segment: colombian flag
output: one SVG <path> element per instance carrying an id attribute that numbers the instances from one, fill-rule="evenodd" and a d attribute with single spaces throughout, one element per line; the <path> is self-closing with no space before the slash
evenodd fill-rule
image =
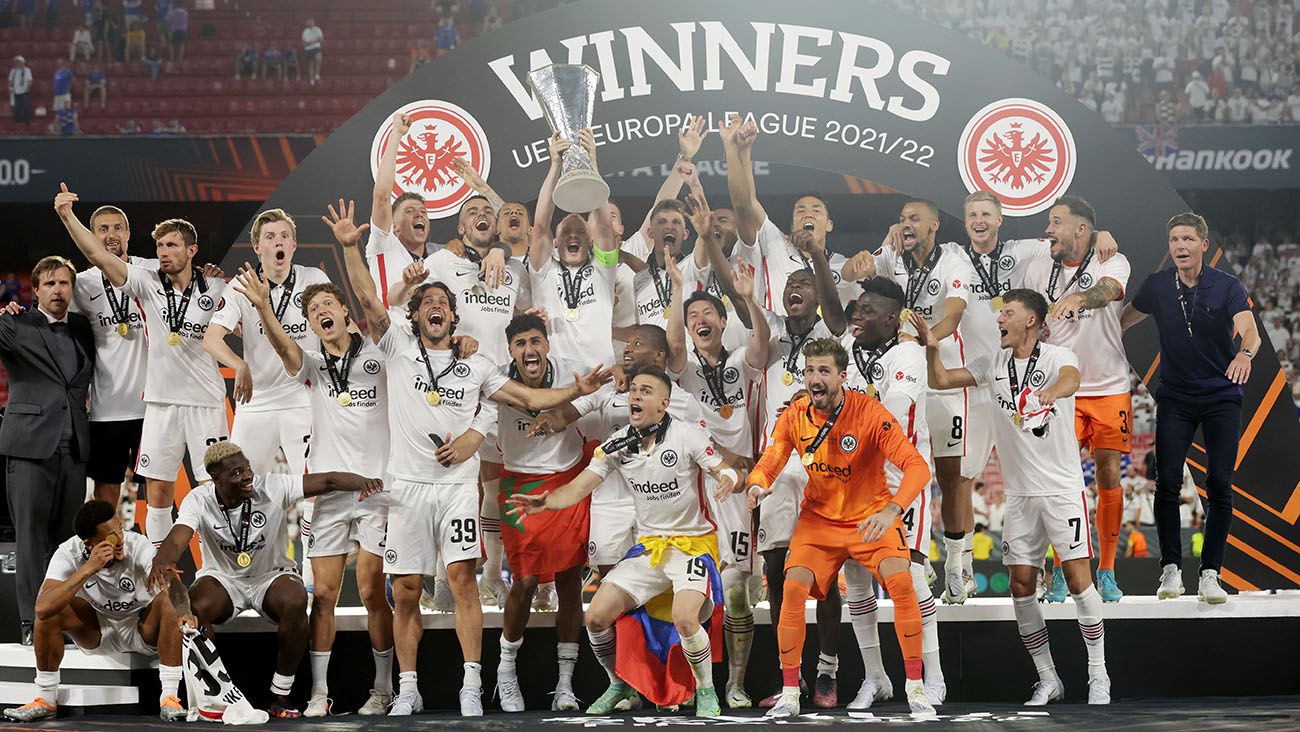
<path id="1" fill-rule="evenodd" d="M 559 474 L 535 475 L 519 473 L 503 469 L 499 482 L 498 503 L 503 542 L 513 571 L 522 576 L 536 575 L 549 582 L 555 574 L 586 563 L 590 515 L 590 497 L 585 498 L 577 504 L 561 511 L 547 511 L 533 515 L 510 516 L 506 514 L 504 504 L 513 495 L 552 491 L 570 482 L 587 467 L 594 449 L 599 443 L 592 442 L 585 445 L 583 457 L 570 469 Z"/>
<path id="2" fill-rule="evenodd" d="M 661 706 L 676 705 L 687 701 L 695 692 L 694 674 L 680 646 L 680 637 L 672 620 L 673 591 L 669 589 L 631 612 L 619 618 L 616 625 L 616 671 L 618 676 L 654 703 Z M 713 663 L 723 661 L 723 594 L 718 562 L 719 554 L 716 533 L 703 536 L 645 537 L 629 551 L 625 559 L 651 552 L 653 565 L 657 563 L 659 553 L 670 546 L 693 556 L 703 557 L 708 572 L 709 596 L 713 605 L 711 617 L 703 623 L 709 633 Z"/>

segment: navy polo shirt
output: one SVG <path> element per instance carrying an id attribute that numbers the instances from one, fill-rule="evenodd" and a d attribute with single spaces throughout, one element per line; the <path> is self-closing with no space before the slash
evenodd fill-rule
<path id="1" fill-rule="evenodd" d="M 1250 308 L 1245 289 L 1236 277 L 1204 264 L 1199 284 L 1188 290 L 1186 296 L 1192 304 L 1192 336 L 1187 334 L 1187 324 L 1175 284 L 1176 268 L 1171 267 L 1149 275 L 1131 302 L 1134 308 L 1153 317 L 1157 326 L 1162 354 L 1158 395 L 1190 399 L 1211 399 L 1230 398 L 1240 401 L 1242 394 L 1240 386 L 1232 383 L 1225 374 L 1238 349 L 1234 342 L 1233 316 Z"/>

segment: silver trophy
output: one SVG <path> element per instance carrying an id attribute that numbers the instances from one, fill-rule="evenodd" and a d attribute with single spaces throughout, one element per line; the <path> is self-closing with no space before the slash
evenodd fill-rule
<path id="1" fill-rule="evenodd" d="M 597 172 L 590 154 L 578 141 L 579 130 L 591 127 L 597 87 L 601 76 L 587 65 L 553 64 L 529 73 L 529 83 L 541 105 L 546 119 L 552 130 L 570 142 L 571 146 L 563 155 L 561 172 L 553 193 L 553 203 L 565 212 L 586 213 L 605 204 L 609 198 L 609 186 Z"/>

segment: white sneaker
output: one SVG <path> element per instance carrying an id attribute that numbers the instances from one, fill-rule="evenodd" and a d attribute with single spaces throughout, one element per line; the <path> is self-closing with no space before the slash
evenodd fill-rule
<path id="1" fill-rule="evenodd" d="M 454 596 L 450 589 L 448 582 L 442 578 L 435 579 L 434 591 L 430 597 L 427 592 L 422 596 L 421 604 L 434 612 L 449 613 L 454 612 L 455 606 Z M 428 597 L 428 604 L 425 605 L 425 597 Z"/>
<path id="2" fill-rule="evenodd" d="M 1088 705 L 1107 705 L 1111 703 L 1110 686 L 1110 681 L 1108 676 L 1098 676 L 1100 677 L 1091 678 L 1088 683 Z"/>
<path id="3" fill-rule="evenodd" d="M 924 563 L 925 581 L 927 586 L 933 586 L 938 577 L 937 573 L 934 569 L 928 557 Z"/>
<path id="4" fill-rule="evenodd" d="M 978 592 L 978 584 L 971 573 L 964 572 L 963 575 L 965 594 L 967 598 L 973 597 Z"/>
<path id="5" fill-rule="evenodd" d="M 459 695 L 460 713 L 462 717 L 479 717 L 483 716 L 482 696 L 482 690 L 481 686 L 463 686 L 460 690 Z"/>
<path id="6" fill-rule="evenodd" d="M 643 707 L 643 702 L 640 694 L 634 694 L 618 701 L 614 707 L 614 711 L 620 712 L 635 711 L 639 710 Z"/>
<path id="7" fill-rule="evenodd" d="M 553 693 L 553 697 L 551 707 L 552 711 L 576 711 L 580 709 L 579 701 L 571 689 L 563 688 L 557 688 Z"/>
<path id="8" fill-rule="evenodd" d="M 753 702 L 751 698 L 744 690 L 742 686 L 728 683 L 725 689 L 725 702 L 728 708 L 733 709 L 745 709 L 752 708 Z"/>
<path id="9" fill-rule="evenodd" d="M 1201 572 L 1198 588 L 1198 600 L 1211 604 L 1224 604 L 1228 599 L 1228 595 L 1219 583 L 1219 575 L 1217 571 L 1208 569 Z"/>
<path id="10" fill-rule="evenodd" d="M 927 693 L 925 684 L 920 680 L 908 680 L 905 686 L 907 699 L 911 713 L 915 715 L 935 715 L 936 711 Z"/>
<path id="11" fill-rule="evenodd" d="M 1184 585 L 1180 568 L 1174 564 L 1166 564 L 1162 568 L 1157 596 L 1159 600 L 1174 599 L 1182 595 L 1184 591 Z"/>
<path id="12" fill-rule="evenodd" d="M 867 677 L 863 682 L 853 701 L 847 705 L 847 709 L 853 711 L 861 711 L 870 709 L 875 702 L 884 701 L 892 698 L 893 694 L 892 686 L 887 678 L 875 678 Z"/>
<path id="13" fill-rule="evenodd" d="M 1034 684 L 1031 697 L 1024 706 L 1044 706 L 1051 701 L 1057 701 L 1064 697 L 1063 685 L 1058 677 L 1051 677 Z"/>
<path id="14" fill-rule="evenodd" d="M 419 713 L 423 711 L 423 704 L 421 695 L 417 692 L 409 692 L 407 693 L 399 693 L 393 701 L 388 712 L 388 716 L 407 716 Z"/>
<path id="15" fill-rule="evenodd" d="M 798 692 L 788 694 L 782 693 L 777 702 L 765 715 L 768 718 L 790 718 L 800 715 L 800 698 Z"/>
<path id="16" fill-rule="evenodd" d="M 392 702 L 392 694 L 384 694 L 372 689 L 368 700 L 358 709 L 357 714 L 365 716 L 376 716 L 385 714 L 387 709 Z"/>
<path id="17" fill-rule="evenodd" d="M 306 708 L 303 713 L 303 717 L 315 718 L 324 717 L 329 714 L 330 702 L 326 695 L 322 695 L 316 696 L 312 696 Z"/>
<path id="18" fill-rule="evenodd" d="M 933 705 L 938 706 L 943 704 L 946 700 L 946 682 L 941 679 L 933 682 L 925 682 L 924 684 L 927 695 Z"/>
<path id="19" fill-rule="evenodd" d="M 963 604 L 967 598 L 967 587 L 965 579 L 959 569 L 955 572 L 945 571 L 945 587 L 944 591 L 941 595 L 941 601 L 945 604 Z"/>
<path id="20" fill-rule="evenodd" d="M 516 675 L 503 673 L 499 669 L 498 674 L 497 692 L 499 696 L 501 709 L 506 712 L 521 712 L 525 710 L 525 704 L 521 689 Z"/>
<path id="21" fill-rule="evenodd" d="M 543 612 L 556 612 L 558 609 L 558 597 L 554 582 L 549 582 L 540 584 L 533 599 L 532 606 L 533 610 Z"/>
<path id="22" fill-rule="evenodd" d="M 494 605 L 499 608 L 503 608 L 509 593 L 509 586 L 498 576 L 493 576 L 485 573 L 479 582 L 479 595 L 481 604 L 488 606 Z"/>

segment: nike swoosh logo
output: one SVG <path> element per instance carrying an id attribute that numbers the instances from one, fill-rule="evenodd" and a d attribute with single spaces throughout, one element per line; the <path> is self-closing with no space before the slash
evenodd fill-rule
<path id="1" fill-rule="evenodd" d="M 88 582 L 83 586 L 84 589 L 88 589 L 98 584 L 98 580 L 92 580 Z"/>
<path id="2" fill-rule="evenodd" d="M 805 443 L 810 442 L 816 437 L 814 436 L 801 436 L 800 441 Z"/>
<path id="3" fill-rule="evenodd" d="M 916 633 L 905 634 L 904 636 L 905 638 L 909 638 L 914 637 L 920 635 L 920 632 L 914 632 Z"/>
<path id="4" fill-rule="evenodd" d="M 793 652 L 795 650 L 792 648 L 790 649 L 784 649 L 780 650 L 780 654 L 785 654 Z"/>
<path id="5" fill-rule="evenodd" d="M 1002 376 L 997 376 L 999 377 L 995 377 L 995 381 L 1008 381 L 1009 379 L 1008 377 Z"/>
<path id="6" fill-rule="evenodd" d="M 947 447 L 951 448 L 961 444 L 961 440 L 956 442 L 949 442 L 947 443 Z"/>
<path id="7" fill-rule="evenodd" d="M 104 295 L 104 292 L 99 292 L 101 293 L 90 296 L 89 300 L 92 301 L 96 300 Z"/>
<path id="8" fill-rule="evenodd" d="M 1072 544 L 1069 548 L 1070 550 L 1074 550 L 1082 545 L 1082 542 L 1078 542 L 1074 544 Z"/>

